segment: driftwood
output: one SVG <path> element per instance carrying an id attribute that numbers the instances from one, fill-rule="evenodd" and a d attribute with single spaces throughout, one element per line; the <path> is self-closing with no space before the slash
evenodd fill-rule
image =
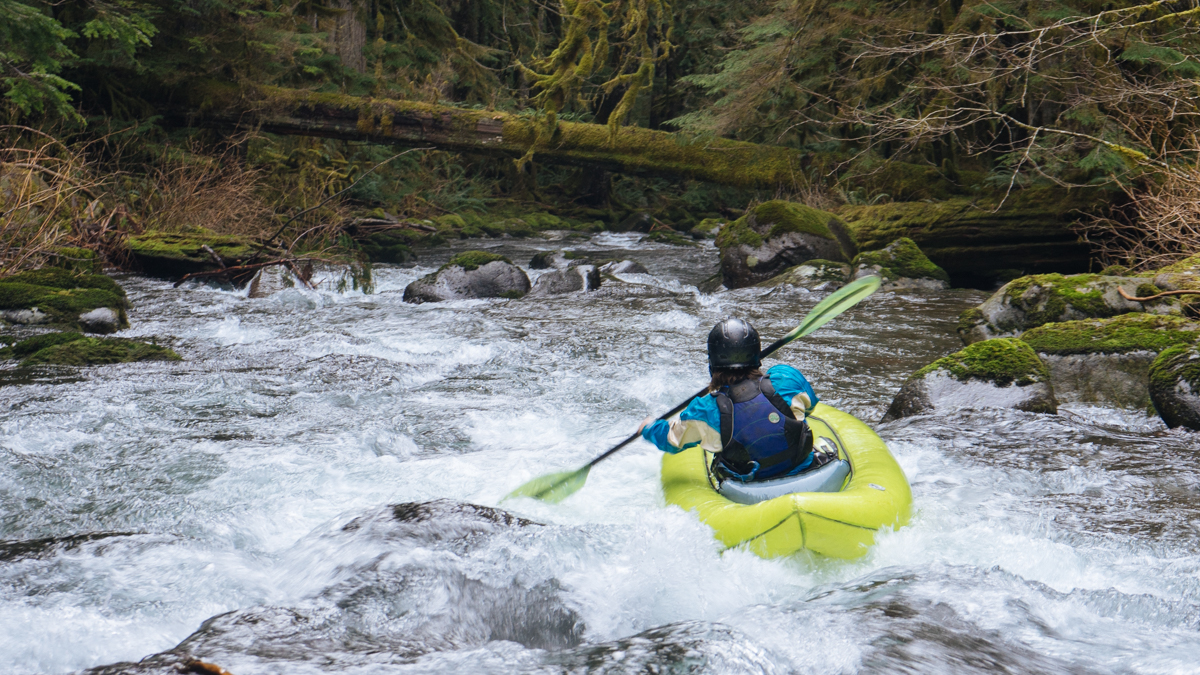
<path id="1" fill-rule="evenodd" d="M 1123 288 L 1118 287 L 1118 293 L 1126 300 L 1138 302 L 1146 302 L 1168 296 L 1187 295 L 1200 295 L 1200 290 L 1182 290 L 1166 291 L 1144 297 L 1138 297 L 1129 295 Z"/>

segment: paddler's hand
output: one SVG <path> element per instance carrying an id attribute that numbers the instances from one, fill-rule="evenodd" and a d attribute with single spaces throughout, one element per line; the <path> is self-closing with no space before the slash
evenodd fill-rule
<path id="1" fill-rule="evenodd" d="M 652 423 L 657 420 L 657 416 L 651 415 L 645 418 L 641 423 L 638 428 L 637 433 L 640 434 L 646 427 Z"/>

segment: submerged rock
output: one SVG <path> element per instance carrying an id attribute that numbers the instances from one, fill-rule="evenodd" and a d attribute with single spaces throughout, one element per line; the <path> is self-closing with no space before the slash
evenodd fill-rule
<path id="1" fill-rule="evenodd" d="M 152 344 L 121 338 L 99 338 L 87 337 L 75 332 L 46 333 L 19 342 L 0 350 L 0 359 L 21 359 L 20 366 L 45 365 L 65 365 L 80 366 L 155 360 L 180 361 L 181 357 L 171 349 Z"/>
<path id="2" fill-rule="evenodd" d="M 126 311 L 128 304 L 124 290 L 114 281 L 105 275 L 81 274 L 58 268 L 43 268 L 0 279 L 0 318 L 11 323 L 32 325 L 43 324 L 73 328 L 96 333 L 111 333 L 129 326 Z"/>
<path id="3" fill-rule="evenodd" d="M 639 262 L 631 260 L 609 260 L 596 263 L 601 274 L 606 274 L 610 275 L 619 274 L 649 274 L 649 270 Z"/>
<path id="4" fill-rule="evenodd" d="M 889 421 L 909 416 L 948 408 L 967 407 L 1007 408 L 1040 413 L 1056 413 L 1058 405 L 1047 367 L 1027 344 L 1017 339 L 1000 338 L 970 345 L 963 350 L 938 360 L 913 374 L 904 384 L 882 420 Z"/>
<path id="5" fill-rule="evenodd" d="M 1095 318 L 1105 318 L 1132 312 L 1143 312 L 1157 314 L 1181 314 L 1179 300 L 1170 297 L 1147 303 L 1128 301 L 1120 295 L 1119 288 L 1131 295 L 1149 295 L 1160 291 L 1143 277 L 1115 277 L 1092 274 L 1069 275 L 1044 274 L 1022 277 L 1009 282 L 978 307 L 965 311 L 960 317 L 958 331 L 965 344 L 1003 336 L 1016 336 L 1029 329 L 1049 323 Z"/>
<path id="6" fill-rule="evenodd" d="M 835 260 L 850 260 L 857 252 L 853 237 L 848 229 L 836 215 L 798 204 L 775 200 L 757 205 L 741 218 L 723 228 L 715 241 L 721 252 L 721 267 L 724 285 L 728 288 L 741 288 L 768 280 L 786 269 L 814 259 Z"/>
<path id="7" fill-rule="evenodd" d="M 595 265 L 577 265 L 566 269 L 550 271 L 538 277 L 528 296 L 544 296 L 597 290 L 601 284 L 601 274 Z"/>
<path id="8" fill-rule="evenodd" d="M 584 254 L 569 250 L 540 251 L 532 257 L 529 263 L 529 269 L 565 269 L 573 265 L 586 264 L 588 257 Z"/>
<path id="9" fill-rule="evenodd" d="M 1200 430 L 1200 349 L 1194 344 L 1174 346 L 1165 350 L 1154 360 L 1149 370 L 1149 394 L 1155 409 L 1169 428 L 1183 427 L 1193 430 Z"/>
<path id="10" fill-rule="evenodd" d="M 836 290 L 850 281 L 851 266 L 846 263 L 820 259 L 814 259 L 790 268 L 766 281 L 755 284 L 760 287 L 777 287 L 786 285 L 813 290 Z"/>
<path id="11" fill-rule="evenodd" d="M 854 278 L 875 275 L 883 278 L 882 290 L 917 289 L 939 290 L 950 288 L 950 277 L 943 269 L 932 262 L 910 238 L 903 237 L 891 243 L 881 250 L 861 252 L 854 260 L 855 267 Z"/>
<path id="12" fill-rule="evenodd" d="M 1200 323 L 1178 316 L 1132 313 L 1106 319 L 1093 319 L 1046 324 L 1026 331 L 1020 338 L 1034 349 L 1048 368 L 1056 397 L 1061 402 L 1097 403 L 1124 407 L 1146 409 L 1150 408 L 1149 373 L 1151 364 L 1162 350 L 1177 345 L 1195 343 L 1200 336 Z"/>
<path id="13" fill-rule="evenodd" d="M 435 302 L 460 299 L 483 298 L 520 298 L 528 293 L 531 285 L 527 275 L 503 256 L 483 251 L 468 251 L 457 255 L 437 271 L 409 284 L 405 289 L 403 300 L 412 303 Z"/>

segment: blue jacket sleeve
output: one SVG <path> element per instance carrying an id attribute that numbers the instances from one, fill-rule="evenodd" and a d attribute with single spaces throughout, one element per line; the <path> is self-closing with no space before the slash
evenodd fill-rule
<path id="1" fill-rule="evenodd" d="M 794 396 L 799 393 L 803 393 L 807 395 L 811 404 L 806 412 L 811 411 L 819 400 L 811 385 L 800 371 L 790 365 L 779 364 L 770 368 L 767 372 L 777 393 L 790 405 Z"/>
<path id="2" fill-rule="evenodd" d="M 707 395 L 694 398 L 680 415 L 680 421 L 697 420 L 705 423 L 714 429 L 719 430 L 720 426 L 719 411 L 712 396 Z M 657 420 L 643 429 L 642 437 L 663 451 L 673 454 L 680 452 L 685 449 L 670 444 L 668 437 L 670 430 L 670 423 L 665 420 Z"/>

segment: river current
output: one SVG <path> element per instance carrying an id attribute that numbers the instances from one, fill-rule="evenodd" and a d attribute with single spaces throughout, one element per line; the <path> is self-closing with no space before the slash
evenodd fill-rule
<path id="1" fill-rule="evenodd" d="M 1200 436 L 1167 428 L 1141 412 L 1068 405 L 1058 416 L 991 410 L 963 410 L 876 424 L 904 379 L 915 369 L 961 346 L 953 331 L 958 313 L 987 297 L 977 290 L 879 293 L 777 356 L 805 371 L 822 399 L 875 425 L 912 482 L 915 514 L 910 526 L 884 534 L 865 559 L 846 562 L 800 556 L 770 561 L 719 546 L 695 516 L 665 504 L 658 478 L 660 453 L 641 440 L 595 468 L 585 488 L 558 506 L 501 497 L 534 475 L 578 466 L 704 385 L 706 331 L 724 315 L 746 315 L 769 340 L 793 328 L 824 293 L 760 288 L 704 294 L 696 286 L 716 271 L 716 250 L 637 243 L 637 235 L 602 234 L 586 240 L 468 242 L 424 254 L 417 265 L 377 268 L 374 295 L 290 289 L 256 300 L 238 291 L 125 276 L 133 327 L 120 335 L 171 344 L 185 361 L 0 373 L 0 673 L 175 673 L 174 664 L 192 656 L 240 675 L 342 673 L 962 673 L 966 672 L 1191 673 L 1200 667 Z M 592 294 L 412 305 L 401 301 L 404 286 L 469 247 L 491 247 L 524 265 L 535 251 L 562 248 L 641 261 L 653 274 L 628 275 Z"/>

